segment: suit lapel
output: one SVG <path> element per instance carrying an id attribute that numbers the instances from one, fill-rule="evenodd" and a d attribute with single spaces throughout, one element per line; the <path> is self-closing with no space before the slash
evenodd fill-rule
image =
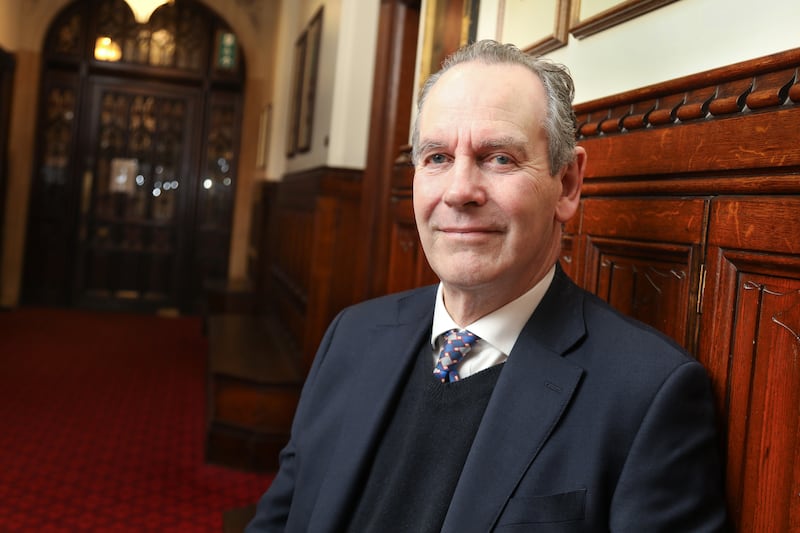
<path id="1" fill-rule="evenodd" d="M 509 498 L 564 413 L 580 381 L 584 370 L 564 359 L 563 354 L 586 333 L 582 315 L 582 293 L 559 272 L 550 288 L 531 319 L 523 330 L 500 376 L 474 440 L 453 497 L 443 527 L 442 532 L 487 531 L 492 528 Z"/>
<path id="2" fill-rule="evenodd" d="M 432 319 L 435 290 L 428 289 L 412 293 L 406 298 L 398 302 L 397 319 L 385 324 L 372 327 L 364 336 L 363 353 L 353 354 L 364 362 L 360 366 L 359 375 L 347 384 L 352 390 L 347 410 L 348 416 L 340 431 L 329 469 L 322 484 L 317 502 L 309 522 L 309 531 L 336 531 L 345 527 L 346 512 L 350 510 L 360 488 L 359 483 L 365 464 L 371 457 L 371 452 L 382 433 L 387 418 L 391 413 L 398 390 L 403 385 L 421 345 L 429 335 Z M 386 357 L 368 355 L 385 353 L 387 346 L 392 347 L 392 358 L 389 362 Z M 397 367 L 387 370 L 388 362 Z"/>

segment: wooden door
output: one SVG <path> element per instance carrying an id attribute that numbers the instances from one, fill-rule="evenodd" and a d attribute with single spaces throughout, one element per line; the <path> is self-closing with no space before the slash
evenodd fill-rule
<path id="1" fill-rule="evenodd" d="M 81 174 L 78 233 L 74 282 L 74 295 L 78 304 L 109 306 L 139 304 L 144 308 L 178 307 L 186 271 L 191 267 L 186 262 L 193 208 L 193 193 L 199 173 L 189 154 L 196 153 L 197 118 L 202 116 L 200 91 L 188 88 L 99 78 L 91 80 L 84 124 L 89 124 L 89 131 L 76 159 L 86 162 Z"/>
<path id="2" fill-rule="evenodd" d="M 189 313 L 202 309 L 204 283 L 227 278 L 233 205 L 237 178 L 245 66 L 234 34 L 226 23 L 201 3 L 190 0 L 165 4 L 156 10 L 147 23 L 139 24 L 123 0 L 74 0 L 55 18 L 45 38 L 42 80 L 37 129 L 37 149 L 28 215 L 22 300 L 25 304 L 98 306 L 148 311 L 163 307 L 176 307 Z M 224 39 L 226 46 L 214 46 Z"/>
<path id="3" fill-rule="evenodd" d="M 583 249 L 583 285 L 622 312 L 646 323 L 669 335 L 688 350 L 692 352 L 697 324 L 697 290 L 701 280 L 702 251 L 707 205 L 706 199 L 611 199 L 592 198 L 584 200 L 582 217 Z"/>
<path id="4" fill-rule="evenodd" d="M 703 298 L 702 332 L 698 356 L 711 374 L 723 426 L 727 428 L 727 491 L 730 511 L 739 531 L 751 533 L 792 532 L 800 531 L 800 368 L 800 198 L 796 197 L 720 198 L 712 203 L 709 231 L 706 288 Z"/>

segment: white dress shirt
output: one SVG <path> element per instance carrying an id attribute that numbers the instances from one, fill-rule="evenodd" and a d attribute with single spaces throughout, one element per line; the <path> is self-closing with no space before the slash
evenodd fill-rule
<path id="1" fill-rule="evenodd" d="M 524 294 L 500 308 L 468 325 L 463 327 L 455 323 L 445 307 L 441 282 L 437 290 L 430 343 L 432 351 L 433 367 L 435 367 L 443 340 L 443 334 L 452 329 L 467 329 L 480 338 L 456 368 L 461 379 L 506 361 L 523 328 L 541 301 L 552 281 L 555 273 L 555 266 L 550 270 L 537 284 Z"/>

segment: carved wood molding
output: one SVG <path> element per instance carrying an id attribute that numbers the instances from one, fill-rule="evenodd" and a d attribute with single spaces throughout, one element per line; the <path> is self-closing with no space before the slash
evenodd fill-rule
<path id="1" fill-rule="evenodd" d="M 603 135 L 617 134 L 652 127 L 676 126 L 683 123 L 745 114 L 790 105 L 800 104 L 800 48 L 688 76 L 576 105 L 578 139 L 585 139 Z"/>

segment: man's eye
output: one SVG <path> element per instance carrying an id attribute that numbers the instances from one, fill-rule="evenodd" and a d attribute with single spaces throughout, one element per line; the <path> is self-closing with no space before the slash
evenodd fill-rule
<path id="1" fill-rule="evenodd" d="M 498 155 L 494 156 L 494 161 L 498 164 L 503 165 L 507 165 L 511 163 L 511 159 L 508 156 L 504 155 Z"/>
<path id="2" fill-rule="evenodd" d="M 441 154 L 433 154 L 433 155 L 429 157 L 429 161 L 434 164 L 442 164 L 446 162 L 446 158 L 445 155 Z"/>

